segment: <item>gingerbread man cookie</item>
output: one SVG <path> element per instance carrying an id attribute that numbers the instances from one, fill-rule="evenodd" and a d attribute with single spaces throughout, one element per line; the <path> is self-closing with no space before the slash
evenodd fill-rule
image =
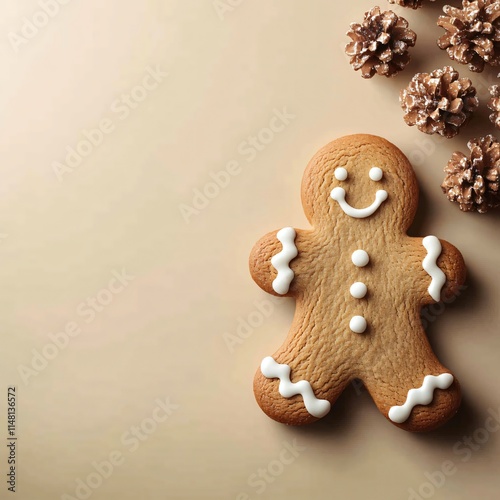
<path id="1" fill-rule="evenodd" d="M 333 141 L 317 153 L 306 168 L 302 184 L 302 200 L 306 216 L 314 229 L 304 230 L 287 227 L 267 235 L 256 244 L 250 256 L 250 270 L 253 278 L 262 289 L 272 294 L 296 298 L 296 311 L 290 331 L 283 345 L 272 355 L 263 360 L 254 380 L 255 396 L 263 411 L 272 418 L 286 424 L 299 425 L 313 422 L 325 416 L 341 393 L 354 378 L 362 380 L 382 414 L 395 425 L 410 431 L 430 430 L 445 422 L 456 413 L 461 401 L 459 384 L 454 375 L 438 361 L 429 344 L 420 320 L 421 306 L 441 301 L 441 297 L 455 293 L 465 279 L 465 265 L 460 252 L 450 244 L 433 236 L 422 238 L 408 237 L 407 231 L 414 218 L 418 201 L 417 181 L 409 161 L 399 149 L 384 139 L 369 135 L 353 135 Z"/>

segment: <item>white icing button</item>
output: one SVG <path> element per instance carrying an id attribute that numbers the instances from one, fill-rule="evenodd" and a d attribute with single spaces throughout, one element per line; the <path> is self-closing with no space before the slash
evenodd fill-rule
<path id="1" fill-rule="evenodd" d="M 354 316 L 350 321 L 350 329 L 355 333 L 363 333 L 365 332 L 367 327 L 367 323 L 364 317 L 360 316 Z"/>
<path id="2" fill-rule="evenodd" d="M 377 182 L 383 179 L 383 170 L 378 167 L 372 167 L 369 173 L 370 180 Z"/>
<path id="3" fill-rule="evenodd" d="M 355 266 L 360 267 L 365 267 L 369 262 L 370 261 L 369 256 L 367 252 L 363 250 L 356 250 L 352 255 L 352 261 Z"/>
<path id="4" fill-rule="evenodd" d="M 334 172 L 335 178 L 340 181 L 344 181 L 347 179 L 348 175 L 348 173 L 346 169 L 342 167 L 338 167 L 340 168 L 336 168 Z"/>
<path id="5" fill-rule="evenodd" d="M 367 293 L 367 287 L 364 283 L 360 282 L 355 282 L 350 288 L 350 290 L 351 296 L 357 299 L 361 299 L 365 297 Z"/>

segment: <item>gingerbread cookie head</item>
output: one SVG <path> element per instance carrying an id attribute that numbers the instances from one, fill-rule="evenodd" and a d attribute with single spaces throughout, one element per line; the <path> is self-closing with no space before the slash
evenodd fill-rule
<path id="1" fill-rule="evenodd" d="M 271 418 L 287 424 L 302 425 L 324 417 L 352 379 L 360 379 L 365 385 L 382 414 L 393 424 L 410 431 L 430 430 L 443 423 L 456 412 L 460 403 L 460 389 L 455 377 L 435 356 L 427 340 L 420 317 L 420 307 L 451 297 L 465 280 L 465 266 L 461 255 L 452 245 L 433 236 L 414 238 L 405 234 L 415 215 L 418 197 L 418 186 L 411 166 L 400 150 L 382 138 L 366 135 L 353 135 L 331 142 L 313 158 L 306 170 L 302 186 L 302 200 L 306 214 L 313 227 L 305 230 L 288 227 L 267 234 L 255 246 L 250 255 L 250 271 L 256 283 L 268 293 L 296 298 L 296 312 L 286 340 L 274 354 L 264 358 L 254 380 L 254 392 L 259 405 Z"/>
<path id="2" fill-rule="evenodd" d="M 330 143 L 319 151 L 311 160 L 304 174 L 302 185 L 302 200 L 306 216 L 313 226 L 328 224 L 335 227 L 339 224 L 360 225 L 386 223 L 394 225 L 402 232 L 406 231 L 413 221 L 418 201 L 418 188 L 416 178 L 410 163 L 399 149 L 384 139 L 368 135 L 361 134 L 344 137 Z"/>

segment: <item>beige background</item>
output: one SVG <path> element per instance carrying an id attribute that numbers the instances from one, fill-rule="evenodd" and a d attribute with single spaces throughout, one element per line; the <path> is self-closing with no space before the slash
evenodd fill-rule
<path id="1" fill-rule="evenodd" d="M 397 78 L 366 81 L 351 69 L 342 51 L 347 27 L 373 5 L 371 1 L 335 2 L 324 0 L 220 0 L 230 8 L 218 13 L 211 0 L 69 1 L 60 10 L 20 43 L 25 17 L 43 22 L 38 1 L 25 0 L 1 3 L 0 182 L 0 329 L 2 337 L 0 438 L 6 438 L 6 387 L 18 386 L 18 493 L 9 497 L 3 480 L 0 497 L 39 500 L 86 497 L 76 492 L 79 479 L 100 486 L 88 492 L 94 500 L 233 499 L 407 499 L 413 489 L 422 498 L 449 499 L 494 498 L 499 486 L 500 433 L 481 431 L 490 412 L 499 412 L 500 348 L 499 212 L 483 216 L 463 214 L 441 194 L 442 170 L 454 149 L 465 150 L 468 137 L 494 131 L 487 120 L 486 86 L 495 79 L 495 71 L 472 76 L 484 103 L 475 120 L 456 140 L 439 140 L 404 125 L 397 95 L 416 71 L 429 71 L 450 61 L 435 45 L 440 1 L 416 12 L 393 6 L 408 19 L 419 37 L 410 67 Z M 356 132 L 377 133 L 396 143 L 413 161 L 422 189 L 422 202 L 413 234 L 435 234 L 452 242 L 464 253 L 470 274 L 469 287 L 444 313 L 431 313 L 430 339 L 441 359 L 461 378 L 465 400 L 460 414 L 442 430 L 426 435 L 409 435 L 391 425 L 379 414 L 366 391 L 351 387 L 324 421 L 307 428 L 287 428 L 268 419 L 253 400 L 252 377 L 262 358 L 275 350 L 284 338 L 293 313 L 293 303 L 283 299 L 269 307 L 274 310 L 264 319 L 254 304 L 270 299 L 249 278 L 246 259 L 254 242 L 266 232 L 287 225 L 306 227 L 299 192 L 303 168 L 317 149 L 336 137 Z M 74 168 L 58 178 L 53 167 L 104 119 L 113 130 Z M 194 190 L 206 190 L 211 175 L 230 163 L 238 173 L 200 212 L 184 218 L 179 207 L 193 204 Z M 266 128 L 277 109 L 296 116 L 256 155 L 248 151 L 248 138 Z M 157 66 L 169 75 L 146 94 L 133 90 L 144 101 L 122 109 L 115 101 L 134 89 Z M 94 297 L 109 301 L 108 281 L 123 269 L 134 278 L 92 317 L 86 302 Z M 81 331 L 55 352 L 51 339 L 69 323 Z M 109 477 L 96 476 L 93 462 L 108 461 L 110 456 L 122 458 Z M 254 322 L 240 343 L 228 349 L 227 336 L 236 336 L 241 319 Z M 129 436 L 135 425 L 150 432 L 133 446 Z M 166 399 L 178 406 L 166 419 L 157 403 Z M 6 447 L 1 446 L 0 472 L 6 474 Z M 32 358 L 43 351 L 52 359 L 34 363 Z M 438 472 L 444 465 L 455 472 L 444 479 Z M 283 451 L 295 442 L 297 457 Z M 268 479 L 256 480 L 259 469 L 266 471 Z M 474 452 L 464 452 L 469 435 Z M 429 484 L 429 472 L 439 487 Z"/>

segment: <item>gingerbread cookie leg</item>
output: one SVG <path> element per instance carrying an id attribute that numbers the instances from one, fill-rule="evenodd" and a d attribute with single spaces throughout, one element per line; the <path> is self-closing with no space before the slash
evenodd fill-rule
<path id="1" fill-rule="evenodd" d="M 294 370 L 287 364 L 276 361 L 272 356 L 263 359 L 260 369 L 256 373 L 254 381 L 254 391 L 257 402 L 263 411 L 270 417 L 276 421 L 290 425 L 302 425 L 314 422 L 328 414 L 331 410 L 331 406 L 349 383 L 349 379 L 343 377 L 338 385 L 325 386 L 325 382 L 311 381 L 292 375 L 298 370 Z"/>
<path id="2" fill-rule="evenodd" d="M 257 400 L 263 411 L 275 420 L 283 423 L 300 425 L 312 422 L 327 415 L 331 408 L 331 404 L 328 400 L 317 397 L 311 384 L 308 380 L 302 379 L 292 383 L 290 365 L 283 363 L 278 363 L 272 356 L 264 358 L 254 380 L 254 388 Z"/>
<path id="3" fill-rule="evenodd" d="M 270 417 L 279 422 L 291 425 L 301 425 L 310 423 L 322 418 L 328 414 L 332 405 L 348 384 L 352 377 L 346 360 L 339 356 L 335 360 L 335 353 L 327 351 L 313 352 L 310 346 L 316 343 L 319 333 L 316 327 L 303 327 L 304 323 L 297 320 L 293 328 L 289 336 L 295 340 L 290 344 L 285 343 L 276 353 L 263 359 L 254 379 L 254 391 L 257 401 L 264 412 Z"/>
<path id="4" fill-rule="evenodd" d="M 434 429 L 449 420 L 457 411 L 461 402 L 460 386 L 454 375 L 434 358 L 425 358 L 413 365 L 419 369 L 411 370 L 407 364 L 399 366 L 399 371 L 393 360 L 387 362 L 387 372 L 378 378 L 373 376 L 365 380 L 365 384 L 380 411 L 395 425 L 409 431 L 426 431 Z M 424 371 L 421 366 L 425 366 Z"/>

